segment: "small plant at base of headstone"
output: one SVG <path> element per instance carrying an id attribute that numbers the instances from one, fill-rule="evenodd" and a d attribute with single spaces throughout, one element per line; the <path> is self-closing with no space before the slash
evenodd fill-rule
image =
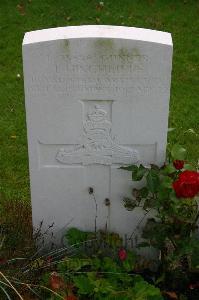
<path id="1" fill-rule="evenodd" d="M 159 300 L 163 299 L 160 290 L 153 285 L 148 283 L 139 275 L 134 272 L 136 264 L 137 257 L 135 253 L 122 247 L 122 238 L 116 233 L 100 231 L 94 232 L 90 232 L 82 231 L 76 228 L 70 228 L 66 233 L 68 247 L 72 247 L 74 252 L 72 256 L 67 256 L 57 263 L 56 272 L 45 274 L 45 285 L 67 299 L 120 299 L 124 299 L 128 300 L 133 299 L 155 299 Z M 55 297 L 49 299 L 58 299 Z"/>
<path id="2" fill-rule="evenodd" d="M 199 260 L 198 261 L 199 245 L 199 241 L 196 232 L 198 228 L 197 224 L 199 217 L 198 199 L 199 187 L 199 174 L 196 165 L 189 164 L 186 160 L 186 151 L 181 145 L 174 145 L 169 154 L 170 159 L 167 164 L 161 167 L 154 165 L 148 167 L 133 165 L 120 168 L 132 172 L 132 180 L 135 181 L 145 180 L 145 186 L 140 189 L 133 189 L 133 198 L 124 198 L 124 206 L 129 210 L 133 210 L 141 206 L 145 212 L 145 218 L 149 212 L 154 211 L 154 218 L 150 218 L 146 221 L 142 231 L 142 238 L 146 240 L 138 245 L 140 247 L 153 247 L 159 250 L 159 271 L 161 274 L 161 282 L 165 288 L 178 289 L 185 289 L 190 279 L 189 276 L 191 272 L 198 270 Z"/>
<path id="3" fill-rule="evenodd" d="M 128 300 L 133 299 L 137 300 L 142 299 L 152 299 L 163 300 L 160 290 L 154 286 L 151 282 L 145 281 L 143 277 L 136 273 L 136 266 L 139 259 L 135 253 L 124 248 L 122 239 L 117 233 L 104 231 L 100 230 L 91 232 L 83 231 L 76 228 L 69 228 L 65 235 L 66 243 L 63 248 L 40 253 L 40 249 L 30 257 L 26 257 L 6 260 L 1 262 L 0 269 L 0 298 L 5 296 L 5 299 L 38 299 L 55 300 L 62 299 L 66 300 L 95 299 L 124 299 Z"/>

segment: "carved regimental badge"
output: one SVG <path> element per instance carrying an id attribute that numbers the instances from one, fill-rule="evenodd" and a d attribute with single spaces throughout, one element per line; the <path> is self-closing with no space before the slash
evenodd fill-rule
<path id="1" fill-rule="evenodd" d="M 107 165 L 116 164 L 135 163 L 139 162 L 139 155 L 138 151 L 129 147 L 118 144 L 113 137 L 111 132 L 112 128 L 112 124 L 110 120 L 108 120 L 108 112 L 100 105 L 95 104 L 89 112 L 86 113 L 86 117 L 83 123 L 83 143 L 81 144 L 59 149 L 56 156 L 56 160 L 63 164 L 67 164 L 80 163 L 84 165 L 95 164 L 100 164 Z"/>

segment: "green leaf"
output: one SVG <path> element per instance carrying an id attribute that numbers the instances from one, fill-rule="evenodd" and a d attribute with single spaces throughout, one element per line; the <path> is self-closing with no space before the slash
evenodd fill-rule
<path id="1" fill-rule="evenodd" d="M 91 280 L 86 276 L 84 275 L 81 275 L 77 276 L 73 278 L 75 285 L 78 289 L 78 294 L 87 295 L 87 294 L 89 295 L 93 293 L 95 287 Z"/>
<path id="2" fill-rule="evenodd" d="M 139 300 L 163 300 L 163 298 L 159 289 L 143 280 L 140 281 L 135 283 L 135 285 L 133 288 L 134 294 L 134 298 L 132 299 Z"/>
<path id="3" fill-rule="evenodd" d="M 105 294 L 110 294 L 113 290 L 114 292 L 114 287 L 112 285 L 108 280 L 109 279 L 102 278 L 100 279 L 95 280 L 95 286 L 94 291 L 97 295 L 99 294 L 100 296 L 100 294 L 104 295 L 105 298 L 105 296 Z M 104 299 L 104 298 L 99 298 L 102 299 Z M 98 298 L 96 298 L 98 299 L 100 299 Z M 107 300 L 107 297 L 106 298 Z"/>
<path id="4" fill-rule="evenodd" d="M 196 168 L 192 165 L 188 164 L 184 164 L 183 169 L 192 171 L 196 171 Z"/>
<path id="5" fill-rule="evenodd" d="M 118 169 L 121 169 L 129 171 L 133 171 L 138 168 L 137 167 L 136 165 L 130 165 L 128 166 L 123 166 Z"/>
<path id="6" fill-rule="evenodd" d="M 85 232 L 80 230 L 76 228 L 71 228 L 66 232 L 65 236 L 69 245 L 80 244 L 80 245 L 84 242 L 93 238 L 94 238 L 94 233 L 90 232 Z"/>
<path id="7" fill-rule="evenodd" d="M 135 266 L 136 256 L 133 252 L 127 251 L 127 258 L 124 260 L 122 266 L 123 264 L 124 269 L 128 272 L 132 271 Z"/>
<path id="8" fill-rule="evenodd" d="M 158 196 L 159 204 L 161 203 L 163 204 L 165 200 L 168 200 L 170 195 L 170 191 L 169 189 L 165 189 L 165 186 L 164 188 L 161 184 L 158 190 Z"/>
<path id="9" fill-rule="evenodd" d="M 149 192 L 150 191 L 146 188 L 148 187 L 144 187 L 140 189 L 139 192 L 141 198 L 146 198 L 148 196 Z"/>
<path id="10" fill-rule="evenodd" d="M 165 188 L 167 188 L 172 189 L 172 185 L 173 181 L 172 178 L 168 177 L 169 176 L 164 176 L 161 181 L 161 185 Z"/>
<path id="11" fill-rule="evenodd" d="M 184 160 L 186 157 L 186 149 L 181 146 L 182 145 L 175 144 L 172 149 L 171 152 L 172 158 L 175 160 Z"/>
<path id="12" fill-rule="evenodd" d="M 158 191 L 159 184 L 160 182 L 159 177 L 156 171 L 152 169 L 150 170 L 149 171 L 146 177 L 147 183 L 148 188 L 150 192 L 154 193 Z"/>
<path id="13" fill-rule="evenodd" d="M 116 272 L 118 271 L 118 267 L 116 263 L 109 257 L 104 257 L 103 260 L 102 265 L 103 271 L 112 272 Z"/>
<path id="14" fill-rule="evenodd" d="M 147 169 L 142 165 L 138 166 L 134 165 L 129 165 L 131 166 L 126 166 L 120 167 L 120 169 L 127 170 L 127 171 L 131 171 L 132 173 L 132 180 L 135 181 L 140 181 L 143 177 L 147 171 Z"/>
<path id="15" fill-rule="evenodd" d="M 101 260 L 98 258 L 96 257 L 92 259 L 92 266 L 93 270 L 99 270 L 101 266 Z"/>
<path id="16" fill-rule="evenodd" d="M 165 166 L 162 171 L 163 174 L 171 174 L 175 172 L 176 172 L 176 170 L 174 166 L 172 165 L 174 164 L 169 164 Z"/>
<path id="17" fill-rule="evenodd" d="M 140 167 L 135 166 L 136 168 L 135 167 L 133 171 L 132 169 L 132 180 L 135 181 L 140 181 L 143 177 L 147 171 L 147 169 L 142 165 L 138 166 Z"/>

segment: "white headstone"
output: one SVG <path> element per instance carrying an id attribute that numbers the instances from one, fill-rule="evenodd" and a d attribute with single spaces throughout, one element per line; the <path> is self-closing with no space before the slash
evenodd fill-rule
<path id="1" fill-rule="evenodd" d="M 166 148 L 172 60 L 172 39 L 169 33 L 139 28 L 111 26 L 76 26 L 41 30 L 26 33 L 23 42 L 23 55 L 26 107 L 29 153 L 33 225 L 37 228 L 42 220 L 44 229 L 53 223 L 55 233 L 66 227 L 77 227 L 87 230 L 94 230 L 97 207 L 97 228 L 107 228 L 123 235 L 130 234 L 140 218 L 140 212 L 129 212 L 123 207 L 122 196 L 131 194 L 132 186 L 137 186 L 137 183 L 132 183 L 130 173 L 117 169 L 122 165 L 140 162 L 162 164 L 165 159 L 165 152 Z M 93 187 L 95 199 L 88 193 L 89 187 Z M 104 201 L 110 198 L 110 206 L 106 206 Z"/>

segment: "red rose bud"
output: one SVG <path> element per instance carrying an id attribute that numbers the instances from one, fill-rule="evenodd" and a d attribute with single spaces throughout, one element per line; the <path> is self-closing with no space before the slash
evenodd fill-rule
<path id="1" fill-rule="evenodd" d="M 178 170 L 182 169 L 184 165 L 184 161 L 182 160 L 177 160 L 173 161 L 173 166 Z"/>
<path id="2" fill-rule="evenodd" d="M 121 248 L 118 253 L 118 256 L 121 261 L 124 261 L 127 257 L 127 253 L 125 249 L 123 248 Z"/>
<path id="3" fill-rule="evenodd" d="M 173 183 L 173 187 L 175 191 L 177 197 L 188 198 L 192 198 L 196 196 L 199 192 L 199 173 L 198 173 L 194 171 L 185 170 L 187 171 L 183 171 L 179 176 L 178 180 L 177 180 Z"/>

